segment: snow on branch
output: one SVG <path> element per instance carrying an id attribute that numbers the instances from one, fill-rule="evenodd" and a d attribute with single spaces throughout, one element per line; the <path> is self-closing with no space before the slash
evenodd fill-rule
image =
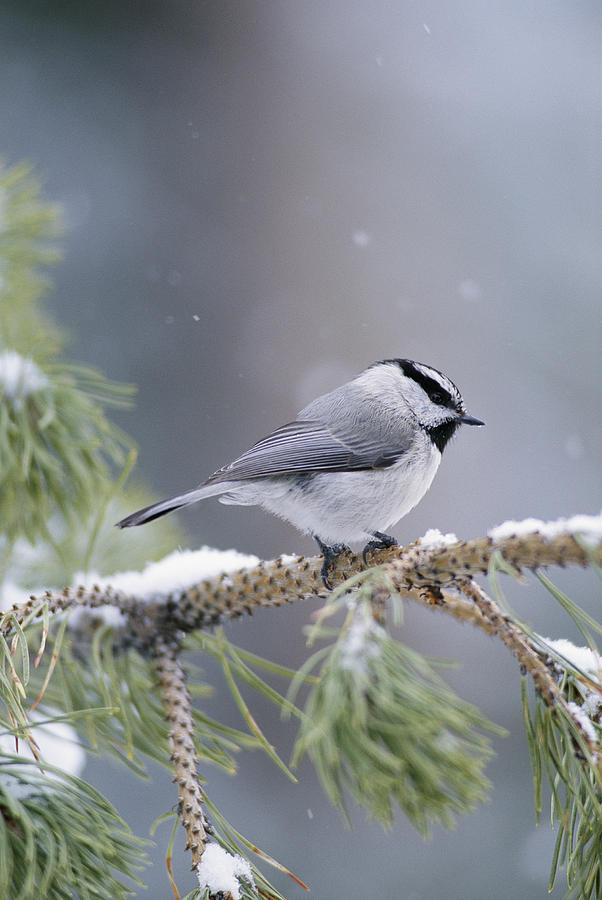
<path id="1" fill-rule="evenodd" d="M 103 578 L 88 578 L 86 582 L 59 592 L 48 591 L 21 604 L 13 604 L 11 610 L 18 623 L 45 607 L 52 613 L 78 607 L 99 610 L 103 607 L 113 607 L 128 618 L 123 627 L 145 634 L 160 621 L 169 618 L 173 627 L 186 632 L 202 629 L 231 618 L 251 613 L 256 608 L 272 607 L 313 596 L 328 596 L 320 577 L 321 557 L 283 556 L 271 561 L 259 561 L 256 557 L 204 547 L 197 551 L 178 551 L 138 572 L 124 572 Z M 370 553 L 371 565 L 386 565 L 385 571 L 401 591 L 412 593 L 416 599 L 439 599 L 440 592 L 460 579 L 487 573 L 495 556 L 516 572 L 550 566 L 602 564 L 602 516 L 581 515 L 546 523 L 531 519 L 520 522 L 507 522 L 491 530 L 488 536 L 467 541 L 452 541 L 454 535 L 442 535 L 431 528 L 423 538 L 408 547 L 395 547 Z M 338 557 L 331 570 L 331 583 L 338 584 L 364 570 L 361 556 L 347 552 Z M 470 619 L 480 618 L 454 594 L 446 599 L 453 614 Z"/>

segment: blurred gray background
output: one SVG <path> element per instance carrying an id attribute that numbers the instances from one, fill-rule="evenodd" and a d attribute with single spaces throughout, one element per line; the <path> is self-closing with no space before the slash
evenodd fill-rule
<path id="1" fill-rule="evenodd" d="M 433 526 L 472 538 L 503 519 L 599 511 L 599 266 L 600 8 L 597 2 L 441 2 L 330 0 L 315 2 L 44 2 L 5 0 L 0 9 L 0 153 L 9 164 L 27 158 L 45 180 L 47 197 L 63 204 L 68 224 L 65 261 L 56 271 L 51 308 L 72 333 L 71 357 L 100 366 L 109 377 L 138 384 L 137 410 L 118 420 L 141 444 L 137 475 L 162 496 L 190 487 L 297 411 L 314 396 L 348 379 L 375 359 L 405 355 L 441 368 L 459 385 L 471 412 L 487 421 L 486 429 L 463 431 L 448 451 L 430 493 L 395 531 L 406 542 Z M 324 799 L 309 765 L 301 766 L 299 784 L 293 787 L 259 754 L 242 756 L 239 779 L 206 771 L 213 798 L 239 829 L 309 882 L 316 898 L 544 898 L 553 840 L 546 821 L 535 831 L 529 765 L 521 726 L 518 672 L 502 648 L 440 615 L 408 607 L 402 638 L 428 653 L 462 659 L 462 669 L 448 676 L 461 693 L 509 731 L 488 771 L 493 783 L 491 803 L 425 844 L 400 817 L 393 833 L 384 833 L 356 809 L 350 833 Z M 182 516 L 193 547 L 205 543 L 274 557 L 281 552 L 313 552 L 312 542 L 257 510 L 224 507 L 210 500 Z M 148 784 L 92 760 L 85 774 L 107 791 L 139 834 L 175 802 L 168 776 L 157 768 Z M 300 631 L 314 607 L 308 604 L 228 626 L 231 639 L 288 664 L 300 664 L 307 652 Z M 572 630 L 542 589 L 507 586 L 515 608 L 545 634 L 574 637 Z M 144 897 L 154 900 L 171 896 L 163 862 L 169 828 L 163 825 Z M 260 721 L 286 757 L 293 735 L 263 703 L 253 700 Z M 596 612 L 591 579 L 578 574 L 553 574 L 575 599 Z M 211 713 L 236 719 L 223 690 L 209 705 Z M 306 894 L 277 873 L 273 880 L 291 900 Z M 186 888 L 188 861 L 180 846 L 175 852 L 181 886 Z"/>

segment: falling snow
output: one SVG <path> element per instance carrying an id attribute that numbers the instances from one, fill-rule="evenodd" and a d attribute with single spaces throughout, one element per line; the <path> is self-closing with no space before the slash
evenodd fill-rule
<path id="1" fill-rule="evenodd" d="M 353 241 L 356 246 L 363 248 L 367 247 L 371 243 L 372 239 L 371 235 L 367 232 L 362 230 L 356 230 L 353 234 Z"/>

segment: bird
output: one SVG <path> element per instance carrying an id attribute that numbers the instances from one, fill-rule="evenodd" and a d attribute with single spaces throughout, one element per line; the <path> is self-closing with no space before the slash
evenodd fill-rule
<path id="1" fill-rule="evenodd" d="M 444 373 L 428 365 L 410 359 L 394 358 L 374 362 L 352 380 L 312 401 L 299 412 L 295 420 L 276 429 L 229 463 L 216 471 L 196 487 L 138 510 L 116 523 L 120 529 L 145 524 L 173 511 L 217 494 L 224 504 L 256 505 L 283 519 L 315 539 L 324 558 L 321 573 L 325 586 L 329 587 L 328 574 L 333 561 L 353 543 L 365 542 L 363 558 L 371 551 L 398 545 L 388 530 L 418 504 L 430 486 L 440 464 L 443 451 L 461 425 L 481 426 L 486 423 L 468 414 L 458 388 Z"/>

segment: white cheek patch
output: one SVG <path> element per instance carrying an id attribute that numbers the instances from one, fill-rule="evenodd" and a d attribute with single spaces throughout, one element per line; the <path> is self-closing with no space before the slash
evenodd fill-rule
<path id="1" fill-rule="evenodd" d="M 425 427 L 433 427 L 451 418 L 450 411 L 446 408 L 435 405 L 429 398 L 422 387 L 416 382 L 406 377 L 403 387 L 403 393 L 411 411 L 415 416 L 418 422 Z"/>

